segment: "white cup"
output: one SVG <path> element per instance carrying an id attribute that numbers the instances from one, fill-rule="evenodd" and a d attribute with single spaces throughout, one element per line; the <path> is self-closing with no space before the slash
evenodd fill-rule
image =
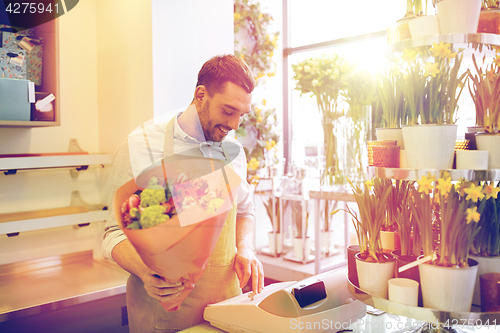
<path id="1" fill-rule="evenodd" d="M 489 153 L 485 150 L 456 150 L 456 165 L 457 169 L 476 170 L 488 170 L 488 159 Z"/>
<path id="2" fill-rule="evenodd" d="M 405 278 L 393 278 L 388 281 L 388 292 L 390 301 L 396 302 L 412 306 L 418 306 L 419 283 L 413 280 Z"/>

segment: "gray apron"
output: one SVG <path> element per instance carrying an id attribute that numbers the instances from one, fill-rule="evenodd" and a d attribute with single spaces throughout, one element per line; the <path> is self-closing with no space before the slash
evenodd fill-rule
<path id="1" fill-rule="evenodd" d="M 216 303 L 241 294 L 241 290 L 237 276 L 234 270 L 234 260 L 236 253 L 236 222 L 237 206 L 233 205 L 224 225 L 213 252 L 209 260 L 208 265 L 203 275 L 196 283 L 195 287 L 181 305 L 179 310 L 170 312 L 165 311 L 158 301 L 147 294 L 141 279 L 132 274 L 128 277 L 126 295 L 129 323 L 129 329 L 130 333 L 167 332 L 176 332 L 204 322 L 203 317 L 204 308 L 209 304 Z M 173 154 L 174 138 L 174 118 L 166 126 L 163 158 Z M 199 156 L 204 156 L 198 148 Z"/>

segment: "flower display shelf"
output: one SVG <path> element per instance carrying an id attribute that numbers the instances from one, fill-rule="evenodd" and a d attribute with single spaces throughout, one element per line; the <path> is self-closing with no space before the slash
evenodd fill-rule
<path id="1" fill-rule="evenodd" d="M 500 35 L 487 33 L 463 34 L 455 33 L 453 34 L 443 34 L 419 37 L 408 39 L 388 45 L 387 54 L 393 56 L 397 52 L 403 51 L 405 49 L 418 47 L 431 45 L 434 43 L 441 43 L 439 42 L 454 44 L 484 44 L 500 46 Z"/>
<path id="2" fill-rule="evenodd" d="M 468 332 L 467 327 L 473 332 L 475 328 L 488 326 L 495 327 L 500 323 L 500 312 L 452 312 L 442 311 L 430 308 L 412 306 L 407 305 L 369 294 L 361 289 L 348 278 L 346 273 L 348 289 L 352 296 L 366 304 L 374 307 L 382 311 L 393 314 L 415 319 L 431 324 L 431 328 L 441 327 L 439 332 Z M 449 327 L 454 325 L 458 328 L 445 329 L 441 326 Z M 415 332 L 427 332 L 421 330 L 421 328 L 416 328 Z"/>
<path id="3" fill-rule="evenodd" d="M 388 168 L 369 166 L 368 169 L 368 178 L 378 178 L 406 180 L 412 180 L 416 181 L 421 179 L 423 175 L 428 177 L 429 173 L 437 178 L 441 177 L 441 172 L 445 171 L 449 173 L 452 181 L 457 181 L 461 180 L 470 181 L 500 181 L 500 169 L 478 170 L 452 169 L 447 170 L 425 169 Z"/>

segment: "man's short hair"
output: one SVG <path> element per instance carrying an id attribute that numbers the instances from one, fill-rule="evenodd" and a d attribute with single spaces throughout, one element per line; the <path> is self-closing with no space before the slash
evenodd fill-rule
<path id="1" fill-rule="evenodd" d="M 205 86 L 209 95 L 222 92 L 227 82 L 231 82 L 243 88 L 247 93 L 251 93 L 255 87 L 255 80 L 252 72 L 246 63 L 241 59 L 231 54 L 226 55 L 216 56 L 205 62 L 198 74 L 197 86 L 201 85 Z"/>

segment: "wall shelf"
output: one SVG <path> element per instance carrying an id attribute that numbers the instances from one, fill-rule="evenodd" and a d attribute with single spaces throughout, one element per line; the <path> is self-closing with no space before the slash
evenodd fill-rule
<path id="1" fill-rule="evenodd" d="M 8 172 L 14 170 L 28 170 L 37 169 L 58 168 L 73 167 L 80 168 L 83 166 L 112 164 L 113 160 L 113 154 L 79 154 L 77 155 L 44 156 L 13 157 L 0 158 L 0 171 Z"/>
<path id="2" fill-rule="evenodd" d="M 97 211 L 91 211 L 83 213 L 71 214 L 46 217 L 13 221 L 0 223 L 0 234 L 16 234 L 20 232 L 39 230 L 58 227 L 78 225 L 107 220 L 109 214 L 109 210 L 101 210 Z"/>

